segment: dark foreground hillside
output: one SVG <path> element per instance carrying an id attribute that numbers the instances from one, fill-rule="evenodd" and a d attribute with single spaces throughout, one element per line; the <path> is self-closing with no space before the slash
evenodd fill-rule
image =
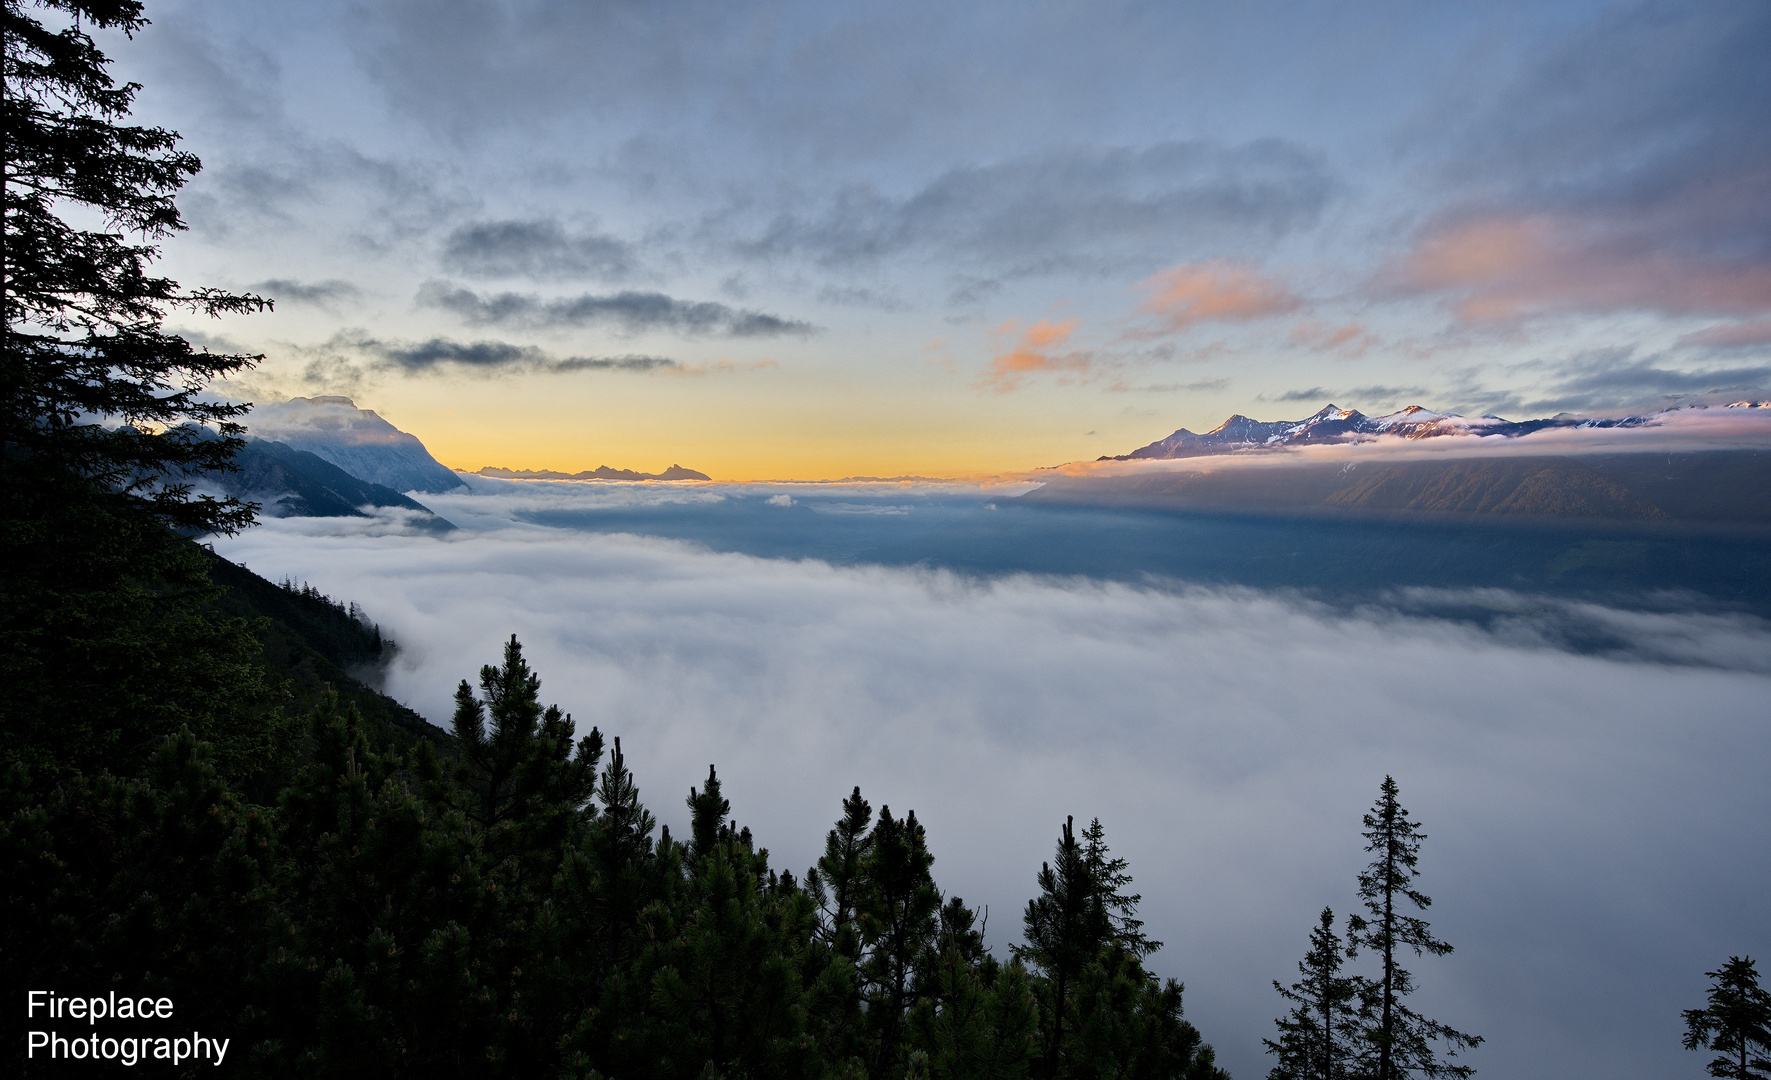
<path id="1" fill-rule="evenodd" d="M 210 577 L 223 591 L 215 605 L 226 614 L 249 620 L 263 647 L 262 662 L 267 673 L 281 685 L 287 697 L 285 710 L 301 714 L 313 709 L 331 693 L 341 704 L 357 709 L 371 729 L 407 751 L 423 740 L 447 752 L 453 739 L 412 710 L 378 691 L 379 669 L 391 659 L 397 645 L 381 636 L 380 629 L 354 608 L 331 599 L 306 586 L 279 585 L 220 557 L 211 557 Z"/>

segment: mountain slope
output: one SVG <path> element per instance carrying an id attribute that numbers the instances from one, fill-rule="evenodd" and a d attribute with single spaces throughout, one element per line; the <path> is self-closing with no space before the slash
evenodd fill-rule
<path id="1" fill-rule="evenodd" d="M 239 471 L 204 475 L 203 483 L 220 488 L 224 493 L 261 503 L 267 517 L 319 517 L 366 516 L 361 507 L 394 507 L 412 511 L 441 531 L 454 526 L 412 499 L 388 487 L 364 481 L 316 455 L 271 440 L 249 439 L 234 459 Z"/>
<path id="2" fill-rule="evenodd" d="M 464 484 L 455 473 L 435 460 L 417 437 L 400 430 L 371 410 L 358 409 L 350 397 L 318 396 L 255 406 L 247 421 L 250 436 L 276 441 L 319 457 L 357 478 L 398 491 L 437 493 L 455 490 Z"/>
<path id="3" fill-rule="evenodd" d="M 330 600 L 309 587 L 281 586 L 219 556 L 210 555 L 210 577 L 223 592 L 216 603 L 224 612 L 251 620 L 264 649 L 262 662 L 266 670 L 281 683 L 288 696 L 282 707 L 288 715 L 299 716 L 316 705 L 328 691 L 355 708 L 377 734 L 377 742 L 409 749 L 424 740 L 447 754 L 453 754 L 453 737 L 377 689 L 380 672 L 396 647 L 354 609 Z"/>
<path id="4" fill-rule="evenodd" d="M 1696 452 L 1465 458 L 1406 462 L 1334 463 L 1265 455 L 1197 469 L 1168 469 L 1125 475 L 1054 475 L 1040 488 L 1019 497 L 1028 503 L 1257 514 L 1586 520 L 1619 523 L 1771 526 L 1771 449 Z"/>
<path id="5" fill-rule="evenodd" d="M 1330 494 L 1322 501 L 1325 507 L 1389 512 L 1406 511 L 1435 514 L 1512 514 L 1553 517 L 1587 517 L 1666 521 L 1671 516 L 1637 493 L 1581 463 L 1564 460 L 1529 459 L 1521 461 L 1408 462 L 1390 465 Z"/>

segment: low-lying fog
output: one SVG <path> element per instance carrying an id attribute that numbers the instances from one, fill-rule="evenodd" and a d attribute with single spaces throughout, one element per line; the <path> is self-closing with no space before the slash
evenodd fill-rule
<path id="1" fill-rule="evenodd" d="M 1032 576 L 960 577 L 945 572 L 720 553 L 679 540 L 538 526 L 538 502 L 567 515 L 625 499 L 717 503 L 718 491 L 480 484 L 475 493 L 425 501 L 464 528 L 444 538 L 408 534 L 391 519 L 282 519 L 216 544 L 219 552 L 274 580 L 289 576 L 361 605 L 401 646 L 385 689 L 446 727 L 452 691 L 516 633 L 543 678 L 543 697 L 622 740 L 649 806 L 676 831 L 688 820 L 683 798 L 716 762 L 736 816 L 796 875 L 813 860 L 850 787 L 926 822 L 942 888 L 989 910 L 988 941 L 1001 952 L 1020 935 L 1020 914 L 1066 814 L 1101 818 L 1115 852 L 1129 859 L 1162 972 L 1187 982 L 1187 1012 L 1237 1077 L 1265 1074 L 1261 1042 L 1281 1008 L 1270 981 L 1292 981 L 1317 910 L 1348 911 L 1364 859 L 1359 820 L 1388 772 L 1427 833 L 1420 885 L 1435 901 L 1427 916 L 1456 954 L 1416 961 L 1422 1012 L 1489 1040 L 1468 1058 L 1485 1076 L 1643 1077 L 1698 1073 L 1702 1060 L 1680 1048 L 1680 1010 L 1701 1004 L 1708 971 L 1732 954 L 1771 955 L 1764 897 L 1770 894 L 1771 626 L 1752 617 L 1707 610 L 1641 612 L 1500 593 L 1409 593 L 1390 605 L 1336 606 L 1286 593 Z M 844 497 L 860 512 L 898 505 L 878 493 Z M 1486 610 L 1486 622 L 1436 617 L 1436 609 Z M 1604 641 L 1603 649 L 1574 652 L 1557 642 Z"/>

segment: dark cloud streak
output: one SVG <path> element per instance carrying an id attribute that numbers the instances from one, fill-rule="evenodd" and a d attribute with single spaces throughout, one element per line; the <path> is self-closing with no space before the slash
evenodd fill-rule
<path id="1" fill-rule="evenodd" d="M 248 287 L 252 291 L 267 295 L 274 301 L 307 305 L 329 309 L 338 303 L 358 300 L 362 294 L 361 290 L 351 282 L 339 279 L 331 279 L 308 283 L 290 279 L 278 279 L 263 280 Z"/>
<path id="2" fill-rule="evenodd" d="M 442 264 L 455 272 L 478 277 L 524 277 L 534 279 L 581 277 L 612 281 L 629 279 L 638 272 L 637 255 L 632 244 L 616 237 L 594 232 L 571 234 L 557 221 L 549 219 L 478 221 L 457 227 L 444 240 Z"/>
<path id="3" fill-rule="evenodd" d="M 429 282 L 420 288 L 417 300 L 422 305 L 452 312 L 473 325 L 545 327 L 577 327 L 606 324 L 628 333 L 665 331 L 688 335 L 717 335 L 733 337 L 769 337 L 810 334 L 817 329 L 809 323 L 709 301 L 684 301 L 656 292 L 625 291 L 608 295 L 582 294 L 574 297 L 550 298 L 512 292 L 485 294 L 439 282 Z"/>
<path id="4" fill-rule="evenodd" d="M 462 370 L 483 373 L 564 373 L 594 371 L 641 373 L 682 368 L 677 361 L 663 357 L 633 354 L 610 357 L 557 356 L 539 347 L 497 340 L 459 341 L 441 336 L 414 343 L 381 339 L 360 331 L 344 331 L 310 353 L 316 354 L 309 366 L 309 380 L 360 375 L 359 368 L 415 374 Z"/>

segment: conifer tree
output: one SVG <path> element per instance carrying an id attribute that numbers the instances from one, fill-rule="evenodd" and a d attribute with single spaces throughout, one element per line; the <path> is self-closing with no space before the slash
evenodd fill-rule
<path id="1" fill-rule="evenodd" d="M 898 1059 L 906 1014 L 913 1000 L 912 976 L 934 941 L 942 899 L 930 873 L 934 857 L 928 850 L 924 831 L 913 810 L 900 819 L 894 818 L 888 807 L 882 806 L 862 869 L 862 887 L 857 898 L 857 925 L 867 952 L 858 967 L 866 990 L 868 1023 L 874 1035 L 873 1076 L 885 1078 L 901 1066 Z"/>
<path id="2" fill-rule="evenodd" d="M 1483 1041 L 1417 1014 L 1403 1002 L 1414 989 L 1413 975 L 1400 965 L 1403 949 L 1440 956 L 1451 953 L 1454 947 L 1434 937 L 1426 920 L 1406 912 L 1404 903 L 1423 912 L 1433 901 L 1415 887 L 1420 844 L 1426 837 L 1398 802 L 1398 785 L 1387 775 L 1376 803 L 1363 819 L 1366 850 L 1377 856 L 1358 877 L 1359 893 L 1367 914 L 1349 919 L 1349 957 L 1366 948 L 1381 962 L 1380 977 L 1364 982 L 1364 1017 L 1360 1041 L 1364 1067 L 1377 1080 L 1400 1080 L 1417 1074 L 1435 1080 L 1440 1077 L 1464 1078 L 1475 1072 L 1472 1067 L 1441 1062 L 1434 1048 L 1435 1041 L 1446 1043 L 1448 1058 Z"/>
<path id="3" fill-rule="evenodd" d="M 817 912 L 816 934 L 824 954 L 812 953 L 818 987 L 820 1036 L 830 1060 L 850 1061 L 864 1072 L 866 1054 L 863 1036 L 861 989 L 857 967 L 862 955 L 862 939 L 857 917 L 866 860 L 872 848 L 872 809 L 857 785 L 842 804 L 842 816 L 827 833 L 825 852 L 805 874 L 805 894 Z"/>
<path id="4" fill-rule="evenodd" d="M 1761 988 L 1752 958 L 1734 956 L 1719 969 L 1705 974 L 1712 980 L 1706 1007 L 1683 1012 L 1686 1028 L 1683 1044 L 1687 1050 L 1714 1049 L 1718 1055 L 1707 1065 L 1710 1076 L 1742 1080 L 1761 1080 L 1771 1076 L 1771 993 Z"/>
<path id="5" fill-rule="evenodd" d="M 859 940 L 854 923 L 863 865 L 871 849 L 872 808 L 857 785 L 843 803 L 843 816 L 827 834 L 825 852 L 806 874 L 806 890 L 821 910 L 821 935 L 838 951 L 852 960 L 858 956 Z"/>
<path id="6" fill-rule="evenodd" d="M 708 777 L 701 791 L 691 787 L 687 801 L 691 814 L 691 844 L 690 851 L 692 858 L 700 859 L 711 855 L 727 830 L 727 820 L 731 805 L 723 796 L 714 765 L 710 764 Z"/>
<path id="7" fill-rule="evenodd" d="M 1298 966 L 1302 979 L 1285 988 L 1275 979 L 1273 988 L 1286 1000 L 1294 1003 L 1287 1017 L 1275 1020 L 1280 1032 L 1279 1040 L 1263 1040 L 1268 1053 L 1277 1055 L 1277 1061 L 1269 1074 L 1269 1080 L 1347 1080 L 1352 1074 L 1352 1054 L 1359 1035 L 1358 1003 L 1362 988 L 1360 978 L 1340 974 L 1345 958 L 1343 943 L 1335 931 L 1333 911 L 1326 906 L 1320 914 L 1318 927 L 1311 933 L 1309 950 Z"/>
<path id="8" fill-rule="evenodd" d="M 1023 919 L 1026 945 L 1016 947 L 1016 954 L 1027 960 L 1051 982 L 1051 1013 L 1045 1026 L 1046 1047 L 1044 1055 L 1048 1075 L 1056 1075 L 1064 1041 L 1064 1029 L 1070 987 L 1112 934 L 1108 914 L 1085 852 L 1074 836 L 1074 817 L 1066 818 L 1053 862 L 1043 864 L 1036 880 L 1041 893 L 1028 903 Z"/>
<path id="9" fill-rule="evenodd" d="M 1104 838 L 1104 829 L 1099 819 L 1094 817 L 1082 835 L 1083 856 L 1105 914 L 1111 942 L 1139 960 L 1162 948 L 1162 942 L 1150 939 L 1142 933 L 1143 922 L 1134 916 L 1142 898 L 1140 894 L 1120 892 L 1133 881 L 1127 871 L 1127 860 L 1112 857 Z"/>
<path id="10" fill-rule="evenodd" d="M 169 130 L 128 123 L 136 84 L 117 85 L 90 31 L 96 28 L 131 36 L 146 25 L 140 0 L 5 0 L 1 13 L 5 92 L 0 100 L 4 271 L 4 328 L 0 340 L 0 567 L 0 725 L 9 735 L 0 756 L 30 763 L 40 777 L 71 768 L 138 774 L 161 740 L 186 726 L 212 745 L 218 765 L 237 777 L 263 767 L 271 689 L 256 672 L 258 643 L 244 622 L 219 618 L 205 606 L 214 594 L 203 555 L 185 535 L 234 531 L 252 523 L 254 506 L 193 493 L 193 474 L 230 467 L 244 408 L 204 396 L 210 382 L 250 367 L 259 358 L 199 351 L 163 326 L 173 310 L 216 316 L 268 308 L 263 298 L 182 286 L 152 271 L 159 243 L 184 227 L 173 198 L 200 165 Z"/>
<path id="11" fill-rule="evenodd" d="M 542 709 L 539 698 L 540 680 L 525 661 L 520 644 L 514 634 L 506 644 L 502 666 L 483 666 L 480 673 L 481 699 L 464 679 L 457 688 L 453 727 L 461 762 L 461 777 L 472 794 L 469 815 L 487 830 L 514 818 L 531 818 L 544 808 L 566 807 L 574 813 L 586 806 L 593 793 L 603 740 L 598 729 L 573 744 L 574 724 L 555 704 Z"/>
<path id="12" fill-rule="evenodd" d="M 4 377 L 0 379 L 0 502 L 10 525 L 46 484 L 64 496 L 75 489 L 64 481 L 86 481 L 93 493 L 197 532 L 231 531 L 251 522 L 253 509 L 239 502 L 195 496 L 176 473 L 227 467 L 242 429 L 233 421 L 248 408 L 202 397 L 208 382 L 252 366 L 260 357 L 212 354 L 163 329 L 168 311 L 179 309 L 215 316 L 264 310 L 271 302 L 256 296 L 206 289 L 187 290 L 150 272 L 159 241 L 185 228 L 173 197 L 202 166 L 194 155 L 177 149 L 177 132 L 126 124 L 138 84 L 116 85 L 86 26 L 134 34 L 147 24 L 139 0 L 36 0 L 35 7 L 59 13 L 66 23 L 54 30 L 26 14 L 22 0 L 4 0 Z M 188 422 L 218 424 L 225 438 L 204 437 Z M 80 227 L 88 213 L 103 227 Z"/>

